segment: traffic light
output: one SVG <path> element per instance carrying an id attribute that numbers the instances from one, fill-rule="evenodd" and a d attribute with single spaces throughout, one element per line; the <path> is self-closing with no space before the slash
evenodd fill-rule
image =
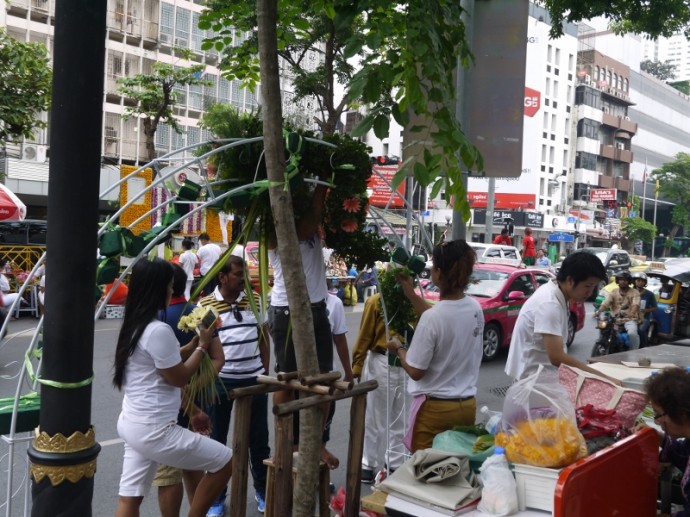
<path id="1" fill-rule="evenodd" d="M 399 163 L 399 158 L 394 156 L 388 156 L 380 155 L 382 156 L 377 156 L 372 158 L 373 163 L 380 165 L 394 165 Z"/>

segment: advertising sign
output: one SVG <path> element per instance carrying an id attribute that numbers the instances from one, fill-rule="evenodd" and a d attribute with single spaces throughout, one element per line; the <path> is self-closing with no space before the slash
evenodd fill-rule
<path id="1" fill-rule="evenodd" d="M 590 201 L 592 202 L 611 201 L 615 201 L 617 198 L 617 189 L 591 189 L 590 192 Z"/>
<path id="2" fill-rule="evenodd" d="M 529 117 L 533 117 L 540 109 L 540 104 L 541 96 L 540 92 L 529 87 L 525 87 L 524 108 L 524 114 Z"/>
<path id="3" fill-rule="evenodd" d="M 544 224 L 544 216 L 542 213 L 534 212 L 511 211 L 503 210 L 495 210 L 493 213 L 493 225 L 499 227 L 503 227 L 508 218 L 512 219 L 512 224 L 517 227 L 543 228 Z M 486 223 L 486 210 L 480 209 L 473 210 L 473 224 L 481 225 Z"/>
<path id="4" fill-rule="evenodd" d="M 404 180 L 397 188 L 397 194 L 391 190 L 390 183 L 395 175 L 398 171 L 398 165 L 372 165 L 374 172 L 371 176 L 368 183 L 368 188 L 372 191 L 369 197 L 369 202 L 372 206 L 380 208 L 402 208 L 404 205 L 404 201 L 406 189 L 405 188 L 406 184 Z"/>
<path id="5" fill-rule="evenodd" d="M 534 209 L 536 202 L 536 194 L 510 193 L 502 193 L 496 192 L 494 196 L 494 207 L 497 209 L 511 210 L 520 209 Z M 487 192 L 468 191 L 468 200 L 472 208 L 487 208 Z"/>

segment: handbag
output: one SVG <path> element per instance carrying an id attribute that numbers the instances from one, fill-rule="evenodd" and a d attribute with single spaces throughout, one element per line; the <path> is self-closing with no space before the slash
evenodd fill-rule
<path id="1" fill-rule="evenodd" d="M 615 410 L 623 425 L 627 429 L 633 428 L 636 420 L 647 404 L 647 398 L 644 392 L 618 386 L 605 379 L 562 363 L 559 368 L 559 381 L 565 388 L 575 407 L 579 408 L 590 404 L 596 409 Z"/>

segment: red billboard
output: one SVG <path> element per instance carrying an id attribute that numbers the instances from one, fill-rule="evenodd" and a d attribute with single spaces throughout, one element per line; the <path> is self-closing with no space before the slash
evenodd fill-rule
<path id="1" fill-rule="evenodd" d="M 524 103 L 524 114 L 529 117 L 533 117 L 540 109 L 540 99 L 541 95 L 539 91 L 533 89 L 525 86 Z"/>
<path id="2" fill-rule="evenodd" d="M 532 194 L 508 193 L 495 193 L 494 204 L 494 208 L 501 210 L 534 210 L 536 207 L 536 195 Z M 471 208 L 487 208 L 487 201 L 488 197 L 486 192 L 475 192 L 469 191 L 468 198 Z"/>
<path id="3" fill-rule="evenodd" d="M 617 189 L 590 189 L 590 202 L 596 202 L 598 203 L 602 201 L 615 201 L 617 198 Z"/>
<path id="4" fill-rule="evenodd" d="M 393 179 L 399 168 L 398 165 L 378 165 L 374 164 L 372 167 L 373 171 L 368 183 L 368 188 L 372 191 L 369 197 L 369 202 L 372 206 L 380 208 L 400 208 L 404 207 L 405 189 L 406 184 L 404 180 L 398 187 L 396 192 L 399 194 L 394 194 L 390 186 Z"/>

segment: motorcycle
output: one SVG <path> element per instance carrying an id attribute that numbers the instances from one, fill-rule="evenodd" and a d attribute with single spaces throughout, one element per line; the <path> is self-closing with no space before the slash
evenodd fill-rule
<path id="1" fill-rule="evenodd" d="M 597 324 L 600 334 L 592 349 L 591 356 L 594 357 L 606 355 L 624 351 L 629 349 L 629 340 L 628 333 L 625 329 L 624 325 L 617 323 L 621 315 L 620 311 L 615 315 L 607 311 L 599 314 Z"/>

